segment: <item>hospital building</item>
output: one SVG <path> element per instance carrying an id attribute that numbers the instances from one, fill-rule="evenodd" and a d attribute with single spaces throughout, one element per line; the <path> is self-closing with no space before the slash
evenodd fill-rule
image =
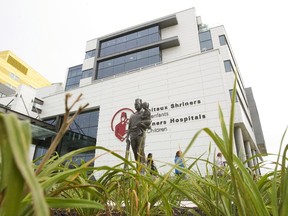
<path id="1" fill-rule="evenodd" d="M 72 100 L 76 98 L 79 94 L 83 95 L 79 105 L 89 103 L 88 108 L 76 118 L 57 149 L 60 155 L 85 146 L 102 146 L 116 152 L 124 157 L 126 146 L 126 137 L 127 123 L 131 114 L 135 111 L 134 106 L 135 99 L 139 98 L 149 103 L 152 120 L 152 127 L 147 132 L 146 137 L 145 154 L 152 153 L 160 172 L 166 172 L 172 168 L 168 164 L 173 164 L 176 151 L 180 150 L 184 151 L 195 134 L 203 128 L 208 128 L 222 136 L 219 117 L 219 107 L 221 107 L 225 121 L 229 128 L 229 123 L 233 85 L 236 78 L 236 94 L 234 128 L 234 153 L 243 161 L 257 154 L 267 154 L 265 142 L 252 89 L 245 86 L 227 34 L 223 26 L 209 27 L 196 13 L 195 8 L 191 8 L 134 26 L 96 38 L 87 41 L 83 63 L 67 67 L 65 85 L 57 84 L 37 89 L 27 86 L 23 86 L 17 90 L 23 93 L 0 99 L 2 105 L 7 104 L 14 98 L 10 105 L 10 111 L 23 113 L 36 121 L 42 122 L 34 126 L 33 144 L 31 148 L 31 158 L 39 157 L 47 150 L 53 137 L 61 124 L 65 110 L 64 98 L 67 93 L 72 93 Z M 202 132 L 185 156 L 189 159 L 186 163 L 192 163 L 196 157 L 209 158 L 212 162 L 218 150 L 213 141 L 206 133 Z M 110 154 L 100 155 L 104 152 L 96 150 L 78 155 L 75 160 L 88 160 L 94 157 L 99 156 L 94 165 L 99 166 L 106 165 L 113 166 L 121 161 Z M 248 162 L 247 166 L 252 167 L 258 163 L 261 157 Z M 205 166 L 199 163 L 200 169 L 205 173 Z M 22 95 L 21 101 L 18 95 Z"/>

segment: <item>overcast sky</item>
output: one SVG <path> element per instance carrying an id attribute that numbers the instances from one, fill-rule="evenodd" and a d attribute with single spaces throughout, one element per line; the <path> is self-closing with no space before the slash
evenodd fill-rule
<path id="1" fill-rule="evenodd" d="M 126 28 L 181 11 L 195 6 L 197 16 L 202 16 L 202 22 L 211 27 L 224 25 L 246 87 L 252 87 L 261 121 L 268 152 L 277 153 L 282 136 L 287 126 L 288 118 L 287 59 L 288 42 L 287 44 L 288 34 L 287 25 L 288 15 L 285 0 L 265 1 L 256 0 L 252 1 L 244 0 L 240 1 L 232 0 L 147 0 L 48 0 L 0 0 L 1 11 L 0 16 L 0 51 L 10 50 L 45 77 L 52 82 L 63 82 L 68 68 L 83 63 L 85 52 L 86 41 Z M 286 138 L 284 143 L 288 143 Z"/>

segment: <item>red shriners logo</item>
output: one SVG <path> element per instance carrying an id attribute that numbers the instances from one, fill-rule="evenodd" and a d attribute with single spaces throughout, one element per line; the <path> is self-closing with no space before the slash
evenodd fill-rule
<path id="1" fill-rule="evenodd" d="M 126 135 L 128 127 L 129 118 L 127 117 L 134 113 L 134 112 L 132 109 L 128 108 L 122 108 L 115 113 L 111 121 L 111 128 L 113 132 L 114 130 L 115 137 L 119 139 L 122 143 L 126 138 Z"/>

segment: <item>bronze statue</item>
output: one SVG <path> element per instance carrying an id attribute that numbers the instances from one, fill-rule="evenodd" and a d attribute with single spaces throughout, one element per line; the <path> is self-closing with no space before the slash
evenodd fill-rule
<path id="1" fill-rule="evenodd" d="M 135 104 L 134 104 L 136 111 L 135 113 L 131 114 L 129 121 L 127 137 L 126 141 L 127 143 L 127 148 L 129 151 L 129 145 L 131 145 L 135 160 L 141 162 L 139 163 L 145 164 L 145 153 L 144 151 L 146 135 L 146 130 L 151 127 L 151 114 L 149 108 L 149 104 L 145 101 L 142 105 L 142 99 L 135 99 Z"/>

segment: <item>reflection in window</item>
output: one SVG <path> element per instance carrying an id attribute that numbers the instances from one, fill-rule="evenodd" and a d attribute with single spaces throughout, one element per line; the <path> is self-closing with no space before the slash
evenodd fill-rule
<path id="1" fill-rule="evenodd" d="M 89 69 L 82 72 L 82 78 L 92 77 L 93 71 L 93 69 Z"/>
<path id="2" fill-rule="evenodd" d="M 158 26 L 154 26 L 137 32 L 135 32 L 115 38 L 107 41 L 101 42 L 100 47 L 101 47 L 100 52 L 100 57 L 111 55 L 115 53 L 123 52 L 123 51 L 131 49 L 138 47 L 156 42 L 160 40 L 160 30 Z"/>
<path id="3" fill-rule="evenodd" d="M 222 46 L 227 44 L 226 37 L 225 35 L 220 35 L 219 38 L 220 45 Z"/>
<path id="4" fill-rule="evenodd" d="M 74 121 L 70 126 L 69 128 L 70 130 L 86 136 L 90 136 L 91 137 L 96 138 L 97 134 L 98 123 L 99 115 L 99 111 L 90 111 L 88 112 L 82 113 L 77 116 Z M 93 130 L 89 130 L 92 128 L 93 128 Z"/>
<path id="5" fill-rule="evenodd" d="M 230 60 L 225 60 L 224 62 L 225 72 L 230 72 L 234 71 L 233 68 L 232 64 Z"/>
<path id="6" fill-rule="evenodd" d="M 107 60 L 105 61 L 99 62 L 98 66 L 98 70 L 97 79 L 100 79 L 118 74 L 127 71 L 155 64 L 161 62 L 161 58 L 159 46 L 155 48 L 153 48 L 141 51 L 123 56 L 112 59 Z"/>
<path id="7" fill-rule="evenodd" d="M 79 66 L 75 66 L 68 69 L 68 73 L 66 82 L 65 91 L 66 91 L 75 87 L 78 87 L 80 82 L 80 80 L 82 77 L 82 65 L 77 65 Z"/>
<path id="8" fill-rule="evenodd" d="M 86 59 L 90 58 L 95 57 L 96 53 L 96 49 L 92 49 L 94 50 L 87 51 L 85 55 L 85 59 Z"/>
<path id="9" fill-rule="evenodd" d="M 213 44 L 212 42 L 211 35 L 210 31 L 206 31 L 204 32 L 200 32 L 199 35 L 200 46 L 201 52 L 208 50 L 214 49 L 213 48 Z"/>

